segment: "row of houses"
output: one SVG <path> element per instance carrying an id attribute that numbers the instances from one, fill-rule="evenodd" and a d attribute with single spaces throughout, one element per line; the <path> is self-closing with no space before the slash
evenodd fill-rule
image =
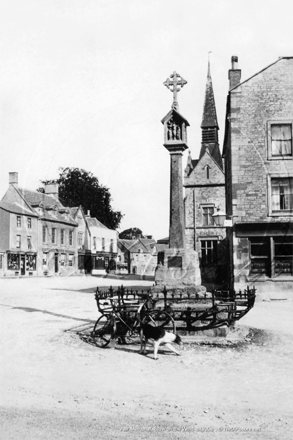
<path id="1" fill-rule="evenodd" d="M 18 173 L 12 172 L 9 176 L 9 186 L 0 203 L 0 276 L 17 276 L 68 275 L 79 273 L 101 274 L 116 267 L 117 253 L 117 231 L 110 230 L 95 218 L 91 218 L 89 211 L 86 216 L 81 207 L 68 208 L 63 206 L 58 197 L 58 184 L 47 184 L 44 189 L 44 193 L 25 189 L 18 186 Z"/>
<path id="2" fill-rule="evenodd" d="M 261 291 L 278 290 L 285 288 L 293 289 L 293 149 L 292 145 L 293 131 L 293 57 L 282 57 L 248 79 L 241 81 L 241 71 L 238 67 L 238 57 L 232 56 L 232 68 L 228 71 L 229 85 L 227 100 L 223 148 L 222 155 L 219 146 L 218 133 L 219 129 L 211 76 L 209 66 L 208 71 L 201 128 L 202 132 L 202 139 L 199 157 L 195 161 L 189 153 L 184 175 L 185 199 L 185 221 L 187 248 L 199 251 L 202 281 L 206 285 L 220 285 L 224 283 L 237 289 L 253 284 Z"/>
<path id="3" fill-rule="evenodd" d="M 9 175 L 9 187 L 0 203 L 0 277 L 7 276 L 33 276 L 68 275 L 90 273 L 94 275 L 102 275 L 110 272 L 121 274 L 133 274 L 153 276 L 157 265 L 157 256 L 162 246 L 151 238 L 134 238 L 130 240 L 119 240 L 117 232 L 108 228 L 97 219 L 90 216 L 90 212 L 84 213 L 82 207 L 64 207 L 58 196 L 58 183 L 45 184 L 44 192 L 33 191 L 19 187 L 18 182 L 18 173 L 12 171 Z"/>

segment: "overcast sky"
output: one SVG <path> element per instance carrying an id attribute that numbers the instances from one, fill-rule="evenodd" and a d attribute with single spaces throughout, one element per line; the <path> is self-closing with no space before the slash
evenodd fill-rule
<path id="1" fill-rule="evenodd" d="M 180 113 L 189 121 L 188 144 L 193 158 L 198 158 L 201 139 L 200 129 L 207 71 L 208 54 L 210 50 L 211 71 L 220 128 L 219 136 L 221 149 L 223 141 L 225 104 L 228 87 L 228 70 L 231 65 L 231 55 L 238 55 L 243 80 L 256 73 L 282 56 L 293 56 L 292 31 L 293 4 L 292 0 L 82 0 L 0 0 L 0 146 L 1 154 L 0 177 L 0 199 L 8 187 L 8 172 L 13 171 L 19 172 L 19 185 L 31 189 L 39 187 L 41 180 L 58 178 L 58 167 L 79 167 L 91 172 L 111 191 L 113 208 L 125 214 L 120 230 L 137 226 L 146 234 L 151 234 L 157 239 L 168 236 L 169 220 L 169 154 L 163 146 L 163 127 L 161 120 L 171 108 L 172 94 L 162 84 L 175 69 L 189 82 L 178 95 Z M 186 151 L 182 160 L 185 167 L 187 157 Z"/>

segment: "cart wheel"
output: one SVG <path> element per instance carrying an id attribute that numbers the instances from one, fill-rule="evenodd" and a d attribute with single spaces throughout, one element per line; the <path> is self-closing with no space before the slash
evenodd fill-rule
<path id="1" fill-rule="evenodd" d="M 115 319 L 111 316 L 103 315 L 102 314 L 96 322 L 93 330 L 91 335 L 97 347 L 103 348 L 106 347 L 109 343 L 112 337 L 115 333 Z"/>
<path id="2" fill-rule="evenodd" d="M 174 333 L 176 332 L 176 325 L 174 320 L 170 314 L 168 312 L 159 310 L 154 310 L 149 312 L 145 315 L 144 322 L 152 325 L 160 327 L 164 327 L 167 331 Z"/>

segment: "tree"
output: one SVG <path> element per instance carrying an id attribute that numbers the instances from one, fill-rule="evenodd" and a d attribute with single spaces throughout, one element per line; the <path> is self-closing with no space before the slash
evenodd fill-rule
<path id="1" fill-rule="evenodd" d="M 64 206 L 73 207 L 82 206 L 86 214 L 89 209 L 91 217 L 96 217 L 99 221 L 109 228 L 114 229 L 118 228 L 123 215 L 120 211 L 114 211 L 111 206 L 111 197 L 109 189 L 99 183 L 98 179 L 90 172 L 77 168 L 68 168 L 59 168 L 59 177 L 56 181 L 59 185 L 59 196 L 60 200 Z M 50 183 L 50 181 L 42 181 L 43 184 Z"/>
<path id="2" fill-rule="evenodd" d="M 144 237 L 141 230 L 138 228 L 130 228 L 128 229 L 123 231 L 119 234 L 119 238 L 122 239 L 130 239 L 130 240 L 134 238 L 136 239 L 139 238 L 144 238 Z"/>

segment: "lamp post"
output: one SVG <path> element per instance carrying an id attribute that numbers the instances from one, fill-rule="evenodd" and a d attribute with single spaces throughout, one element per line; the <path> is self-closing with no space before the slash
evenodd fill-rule
<path id="1" fill-rule="evenodd" d="M 212 216 L 216 225 L 216 226 L 223 227 L 226 219 L 226 213 L 225 213 L 218 208 L 217 207 L 217 212 L 214 214 Z"/>

